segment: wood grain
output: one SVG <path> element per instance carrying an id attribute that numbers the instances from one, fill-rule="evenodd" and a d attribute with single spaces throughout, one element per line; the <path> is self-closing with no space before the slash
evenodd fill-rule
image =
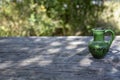
<path id="1" fill-rule="evenodd" d="M 88 47 L 88 42 L 92 40 L 92 37 L 84 36 L 71 36 L 67 37 L 63 36 L 65 37 L 1 37 L 0 40 L 0 80 L 120 80 L 120 45 L 119 47 L 120 41 L 120 36 L 117 36 L 112 45 L 107 55 L 104 59 L 94 59 L 89 52 Z"/>

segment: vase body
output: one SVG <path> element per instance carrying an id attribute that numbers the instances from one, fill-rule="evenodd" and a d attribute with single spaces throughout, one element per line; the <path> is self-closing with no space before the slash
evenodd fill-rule
<path id="1" fill-rule="evenodd" d="M 114 32 L 111 30 L 98 30 L 94 29 L 92 30 L 93 34 L 93 38 L 94 37 L 93 41 L 89 42 L 88 47 L 90 52 L 94 58 L 99 59 L 104 58 L 104 56 L 108 53 L 110 46 L 111 45 L 113 40 L 114 40 L 115 36 Z M 109 41 L 105 41 L 104 36 L 106 35 L 104 34 L 108 32 L 111 33 L 111 39 Z"/>

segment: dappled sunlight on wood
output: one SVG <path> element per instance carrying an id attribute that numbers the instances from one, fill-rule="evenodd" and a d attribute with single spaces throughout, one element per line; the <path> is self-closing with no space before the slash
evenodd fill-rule
<path id="1" fill-rule="evenodd" d="M 115 68 L 112 68 L 111 71 L 112 74 L 117 73 L 119 71 Z"/>
<path id="2" fill-rule="evenodd" d="M 50 44 L 52 46 L 58 46 L 63 45 L 59 42 L 57 41 Z"/>
<path id="3" fill-rule="evenodd" d="M 52 49 L 48 49 L 47 51 L 49 54 L 56 53 L 60 51 L 60 49 L 58 48 L 54 49 L 56 48 L 50 48 Z"/>
<path id="4" fill-rule="evenodd" d="M 0 63 L 0 69 L 3 69 L 8 68 L 12 66 L 12 61 L 5 61 L 4 63 Z"/>
<path id="5" fill-rule="evenodd" d="M 22 61 L 21 60 L 18 66 L 19 67 L 29 66 L 30 65 L 35 63 L 39 65 L 41 67 L 43 67 L 51 64 L 52 63 L 52 59 L 48 59 L 48 61 L 45 57 L 44 59 L 44 56 L 40 55 L 42 56 L 37 56 L 33 58 L 26 59 Z"/>
<path id="6" fill-rule="evenodd" d="M 0 41 L 1 46 L 0 49 L 0 75 L 0 79 L 8 80 L 12 79 L 35 80 L 41 79 L 45 80 L 49 79 L 54 80 L 54 79 L 63 80 L 77 80 L 81 79 L 86 80 L 105 80 L 103 79 L 109 80 L 114 78 L 118 78 L 119 80 L 120 69 L 119 71 L 120 65 L 120 59 L 119 54 L 120 56 L 119 44 L 115 44 L 119 41 L 119 37 L 116 37 L 116 38 L 111 47 L 110 50 L 105 58 L 101 59 L 95 59 L 93 58 L 88 50 L 87 45 L 88 47 L 88 42 L 93 38 L 85 36 L 84 37 L 78 36 L 74 37 L 70 36 L 72 37 L 26 37 L 28 38 L 22 37 L 15 37 L 1 38 Z"/>
<path id="7" fill-rule="evenodd" d="M 79 64 L 80 62 L 80 66 L 82 66 L 86 67 L 92 65 L 91 63 L 94 61 L 90 60 L 87 56 L 87 59 L 86 57 L 84 58 L 81 60 L 80 60 Z"/>
<path id="8" fill-rule="evenodd" d="M 35 62 L 37 62 L 44 59 L 44 57 L 42 56 L 35 56 L 37 57 L 26 59 L 24 60 L 19 63 L 19 66 L 28 66 Z"/>

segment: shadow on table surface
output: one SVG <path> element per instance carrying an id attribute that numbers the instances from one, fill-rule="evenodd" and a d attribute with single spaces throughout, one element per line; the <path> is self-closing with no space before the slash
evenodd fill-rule
<path id="1" fill-rule="evenodd" d="M 113 77 L 117 77 L 114 79 L 120 79 L 120 77 L 117 75 L 120 75 L 120 51 L 118 50 L 116 50 L 113 48 L 118 46 L 113 46 L 115 47 L 111 48 L 108 54 L 105 58 L 100 60 L 92 58 L 92 57 L 89 53 L 87 46 L 88 45 L 87 43 L 91 40 L 91 36 L 90 38 L 86 37 L 80 38 L 82 37 L 43 37 L 39 38 L 35 37 L 21 38 L 12 38 L 8 37 L 10 38 L 1 38 L 0 41 L 0 79 L 7 80 L 54 80 L 96 80 L 103 79 L 105 80 L 110 79 L 108 80 L 115 78 Z"/>

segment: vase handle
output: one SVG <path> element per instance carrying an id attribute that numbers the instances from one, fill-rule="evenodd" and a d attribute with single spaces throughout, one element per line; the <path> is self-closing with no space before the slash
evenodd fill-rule
<path id="1" fill-rule="evenodd" d="M 111 33 L 111 38 L 109 42 L 111 46 L 113 39 L 114 41 L 115 35 L 115 34 L 112 30 L 108 29 L 110 30 L 105 30 L 105 33 L 109 33 L 107 32 Z"/>

